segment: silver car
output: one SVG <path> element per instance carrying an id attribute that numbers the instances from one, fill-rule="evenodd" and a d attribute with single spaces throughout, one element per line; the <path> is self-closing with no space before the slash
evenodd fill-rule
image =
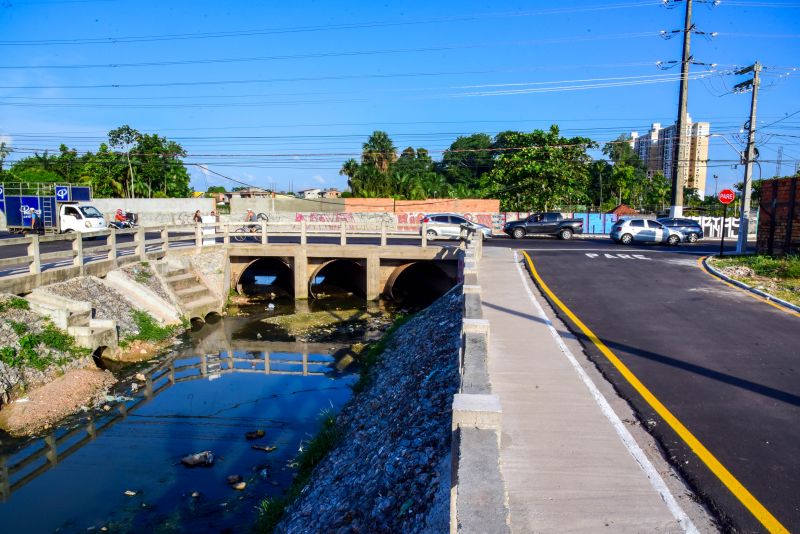
<path id="1" fill-rule="evenodd" d="M 626 219 L 617 221 L 612 227 L 610 235 L 611 239 L 616 242 L 628 245 L 634 242 L 651 243 L 663 243 L 671 245 L 676 245 L 683 240 L 683 236 L 680 232 L 667 227 L 656 220 L 635 218 L 636 219 Z"/>
<path id="2" fill-rule="evenodd" d="M 488 227 L 468 220 L 460 215 L 452 213 L 437 213 L 425 215 L 421 221 L 420 236 L 422 232 L 422 223 L 427 225 L 426 235 L 429 240 L 440 239 L 459 239 L 462 224 L 466 224 L 482 233 L 484 239 L 490 239 L 492 236 L 492 230 Z"/>

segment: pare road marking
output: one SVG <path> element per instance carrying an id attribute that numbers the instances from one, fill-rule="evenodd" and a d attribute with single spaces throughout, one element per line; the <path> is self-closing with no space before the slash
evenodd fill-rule
<path id="1" fill-rule="evenodd" d="M 610 259 L 628 259 L 645 260 L 650 261 L 652 259 L 640 254 L 612 254 L 606 253 L 602 254 L 594 253 L 585 253 L 586 256 L 591 259 L 601 258 Z"/>

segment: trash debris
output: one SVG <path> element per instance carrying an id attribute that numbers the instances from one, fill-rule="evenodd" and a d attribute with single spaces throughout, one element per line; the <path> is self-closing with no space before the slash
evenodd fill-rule
<path id="1" fill-rule="evenodd" d="M 267 310 L 272 311 L 276 310 L 275 309 L 275 304 L 273 303 L 269 303 L 267 307 Z"/>
<path id="2" fill-rule="evenodd" d="M 230 476 L 226 477 L 226 482 L 230 485 L 236 484 L 242 481 L 242 477 L 239 475 L 228 475 Z"/>
<path id="3" fill-rule="evenodd" d="M 195 499 L 200 497 L 201 496 L 200 492 L 196 491 L 194 491 L 191 493 L 191 497 Z"/>
<path id="4" fill-rule="evenodd" d="M 28 398 L 21 398 L 16 400 L 12 402 L 16 403 L 25 403 L 30 401 L 30 399 Z"/>
<path id="5" fill-rule="evenodd" d="M 131 392 L 135 393 L 136 392 L 137 392 L 139 387 L 138 384 L 134 383 L 132 383 L 131 386 Z"/>
<path id="6" fill-rule="evenodd" d="M 146 378 L 144 374 L 142 373 L 138 373 L 135 375 L 135 379 L 139 381 L 146 381 Z"/>
<path id="7" fill-rule="evenodd" d="M 108 405 L 103 405 L 102 409 L 105 411 L 110 411 L 111 409 L 112 408 Z"/>
<path id="8" fill-rule="evenodd" d="M 242 482 L 244 481 L 236 483 L 232 486 L 234 490 L 240 491 L 244 490 L 246 487 L 246 482 Z"/>
<path id="9" fill-rule="evenodd" d="M 260 450 L 266 452 L 272 452 L 276 450 L 278 448 L 275 446 L 255 445 L 252 445 L 251 448 L 256 450 Z"/>
<path id="10" fill-rule="evenodd" d="M 138 495 L 136 491 L 128 490 L 127 490 L 124 493 L 125 495 L 130 497 Z"/>
<path id="11" fill-rule="evenodd" d="M 260 429 L 257 430 L 249 432 L 247 432 L 245 436 L 247 440 L 253 440 L 261 438 L 265 436 L 265 431 Z"/>
<path id="12" fill-rule="evenodd" d="M 262 340 L 262 336 L 261 333 L 257 333 L 256 336 L 256 338 L 260 340 L 261 338 Z"/>
<path id="13" fill-rule="evenodd" d="M 181 459 L 181 463 L 187 467 L 206 466 L 212 466 L 214 459 L 214 454 L 210 451 L 204 451 L 197 453 L 188 455 Z"/>

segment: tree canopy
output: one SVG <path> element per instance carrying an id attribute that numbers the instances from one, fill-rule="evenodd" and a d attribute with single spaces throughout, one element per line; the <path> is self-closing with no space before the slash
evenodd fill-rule
<path id="1" fill-rule="evenodd" d="M 192 191 L 189 185 L 190 177 L 182 160 L 186 155 L 184 149 L 177 143 L 155 134 L 142 134 L 126 124 L 108 132 L 108 143 L 102 143 L 96 152 L 80 153 L 62 144 L 57 155 L 46 151 L 16 161 L 7 171 L 0 170 L 3 181 L 36 182 L 55 182 L 90 185 L 95 197 L 188 197 Z M 0 163 L 7 157 L 9 149 L 3 144 L 0 148 Z"/>

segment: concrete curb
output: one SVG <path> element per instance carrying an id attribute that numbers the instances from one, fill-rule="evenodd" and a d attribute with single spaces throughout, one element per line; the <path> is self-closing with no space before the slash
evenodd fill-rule
<path id="1" fill-rule="evenodd" d="M 800 312 L 800 306 L 798 306 L 778 298 L 770 294 L 727 276 L 720 271 L 711 266 L 708 262 L 709 257 L 704 257 L 701 262 L 708 273 L 721 279 L 744 290 L 759 296 L 771 302 L 795 312 Z"/>

